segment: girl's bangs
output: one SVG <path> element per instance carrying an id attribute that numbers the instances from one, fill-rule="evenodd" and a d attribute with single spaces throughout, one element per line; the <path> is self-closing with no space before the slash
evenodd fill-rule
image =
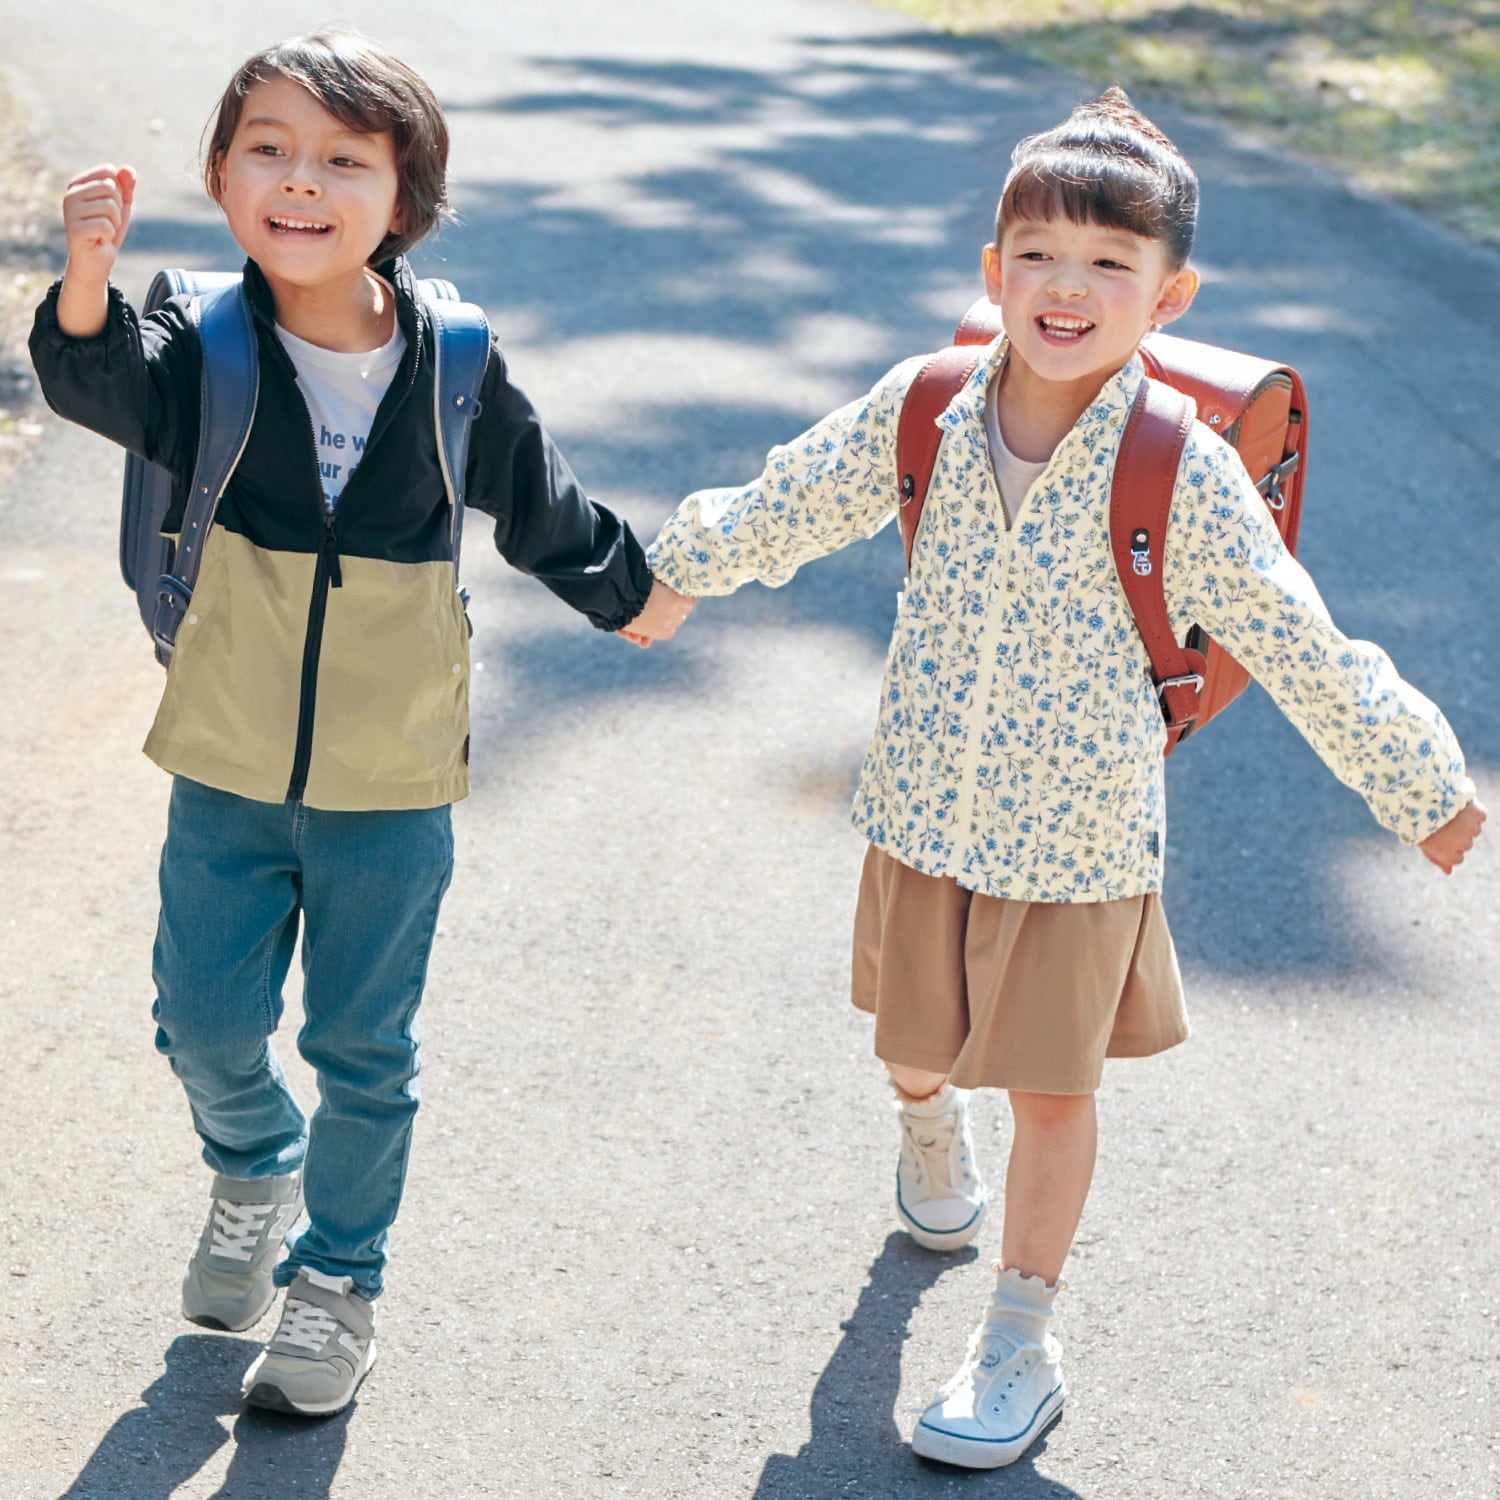
<path id="1" fill-rule="evenodd" d="M 1015 167 L 1003 191 L 998 217 L 1001 227 L 1020 221 L 1041 221 L 1063 218 L 1076 224 L 1095 224 L 1156 240 L 1174 241 L 1161 197 L 1161 181 L 1140 164 L 1118 156 L 1079 152 L 1075 150 L 1030 158 Z"/>

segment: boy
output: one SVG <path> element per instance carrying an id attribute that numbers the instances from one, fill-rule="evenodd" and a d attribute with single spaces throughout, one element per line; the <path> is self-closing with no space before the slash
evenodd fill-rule
<path id="1" fill-rule="evenodd" d="M 452 857 L 449 805 L 467 792 L 469 646 L 433 420 L 434 341 L 405 256 L 446 210 L 447 130 L 432 90 L 387 50 L 351 33 L 325 32 L 269 47 L 239 67 L 218 104 L 205 157 L 205 185 L 241 248 L 259 352 L 259 399 L 247 445 L 218 511 L 145 751 L 174 778 L 161 870 L 161 914 L 155 951 L 157 1044 L 183 1083 L 213 1178 L 211 1211 L 183 1283 L 184 1316 L 207 1327 L 245 1330 L 289 1287 L 278 1330 L 244 1379 L 250 1403 L 310 1416 L 344 1409 L 375 1360 L 374 1308 L 406 1173 L 418 1073 L 416 1014 Z M 108 280 L 129 224 L 136 179 L 131 168 L 102 165 L 73 178 L 64 197 L 67 269 L 37 313 L 31 351 L 53 409 L 170 468 L 178 487 L 165 529 L 178 530 L 196 449 L 201 359 L 196 333 L 181 301 L 141 321 Z M 586 497 L 492 346 L 467 465 L 467 504 L 493 516 L 498 550 L 604 629 L 668 638 L 691 606 L 655 584 L 629 527 Z M 320 1106 L 307 1122 L 269 1045 L 300 920 L 307 1018 L 298 1045 L 318 1076 Z M 308 1223 L 275 1261 L 304 1204 Z"/>

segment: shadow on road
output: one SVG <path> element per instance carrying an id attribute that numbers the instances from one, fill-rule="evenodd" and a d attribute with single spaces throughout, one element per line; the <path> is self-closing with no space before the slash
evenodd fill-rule
<path id="1" fill-rule="evenodd" d="M 242 1408 L 239 1380 L 261 1345 L 246 1339 L 200 1334 L 178 1336 L 166 1350 L 166 1371 L 141 1394 L 144 1405 L 124 1413 L 105 1434 L 80 1474 L 57 1500 L 167 1500 L 191 1480 L 229 1442 L 234 1448 L 224 1480 L 208 1500 L 256 1500 L 260 1497 L 327 1497 L 339 1468 L 353 1406 L 337 1417 L 315 1422 Z"/>
<path id="2" fill-rule="evenodd" d="M 951 1256 L 936 1256 L 916 1246 L 904 1232 L 892 1232 L 872 1265 L 853 1312 L 842 1325 L 844 1335 L 815 1386 L 810 1407 L 811 1435 L 795 1456 L 776 1454 L 769 1457 L 751 1500 L 847 1500 L 851 1497 L 900 1495 L 904 1497 L 951 1494 L 994 1477 L 928 1463 L 912 1455 L 897 1428 L 894 1411 L 900 1383 L 900 1359 L 912 1315 L 923 1295 L 942 1274 L 977 1258 L 972 1248 Z M 1076 1492 L 1034 1472 L 1032 1457 L 1045 1451 L 1048 1439 L 1042 1438 L 1029 1456 L 1006 1471 L 1005 1493 L 1020 1500 L 1066 1500 Z"/>
<path id="3" fill-rule="evenodd" d="M 488 304 L 500 329 L 523 329 L 526 346 L 577 353 L 563 385 L 590 380 L 597 361 L 625 361 L 635 372 L 629 416 L 557 436 L 597 492 L 643 494 L 654 511 L 631 516 L 643 532 L 689 489 L 748 480 L 766 455 L 902 357 L 937 345 L 978 287 L 977 258 L 1012 143 L 1067 108 L 1073 88 L 983 42 L 915 33 L 827 42 L 809 37 L 780 71 L 586 56 L 535 60 L 545 85 L 529 93 L 454 105 L 498 146 L 565 114 L 608 131 L 699 131 L 697 156 L 621 171 L 608 192 L 565 193 L 517 180 L 471 185 L 462 193 L 464 227 L 421 253 Z M 1435 514 L 1428 542 L 1389 567 L 1386 521 L 1409 511 L 1401 432 L 1390 455 L 1370 451 L 1371 425 L 1396 434 L 1401 412 L 1368 413 L 1347 371 L 1381 363 L 1395 400 L 1414 379 L 1390 373 L 1390 323 L 1362 286 L 1327 270 L 1304 245 L 1254 230 L 1277 195 L 1295 194 L 1302 219 L 1329 234 L 1368 208 L 1278 162 L 1189 124 L 1181 132 L 1205 177 L 1205 216 L 1199 251 L 1212 273 L 1184 334 L 1291 360 L 1304 370 L 1320 415 L 1303 555 L 1347 633 L 1381 642 L 1413 683 L 1448 707 L 1473 762 L 1493 762 L 1500 735 L 1495 699 L 1473 691 L 1471 652 L 1453 647 L 1464 622 L 1494 617 L 1483 570 L 1452 568 L 1459 521 Z M 1256 687 L 1204 744 L 1187 746 L 1168 767 L 1171 816 L 1168 901 L 1189 967 L 1226 975 L 1416 975 L 1403 945 L 1370 922 L 1344 872 L 1349 858 L 1392 846 L 1356 796 L 1340 788 Z M 717 632 L 834 630 L 876 662 L 888 639 L 902 564 L 894 538 L 882 536 L 817 563 L 780 590 L 749 589 L 703 608 L 680 640 L 648 659 L 605 650 L 563 618 L 496 642 L 479 599 L 475 646 L 503 661 L 511 696 L 479 714 L 478 739 L 504 738 L 508 758 L 571 704 L 700 699 L 710 713 L 718 693 L 709 659 Z M 751 398 L 736 407 L 712 372 L 733 359 L 749 361 Z M 1500 545 L 1496 519 L 1469 506 L 1464 548 Z M 675 364 L 653 363 L 653 340 L 664 332 L 686 343 Z M 839 394 L 831 401 L 807 394 L 809 376 Z M 475 784 L 491 773 L 482 751 Z"/>
<path id="4" fill-rule="evenodd" d="M 667 132 L 693 140 L 578 184 L 528 181 L 523 169 L 457 185 L 463 224 L 416 253 L 421 271 L 446 275 L 487 308 L 545 416 L 579 390 L 604 397 L 595 415 L 548 420 L 588 487 L 624 508 L 645 537 L 689 489 L 748 480 L 773 444 L 785 442 L 902 357 L 938 345 L 979 285 L 977 259 L 1013 142 L 1063 113 L 1079 88 L 986 42 L 918 31 L 834 39 L 804 36 L 776 68 L 586 55 L 531 58 L 532 91 L 446 102 L 475 149 L 517 159 L 562 116 L 606 134 Z M 1407 678 L 1447 708 L 1475 765 L 1500 760 L 1500 698 L 1475 685 L 1496 610 L 1486 570 L 1452 563 L 1500 551 L 1500 517 L 1452 482 L 1429 494 L 1411 453 L 1491 451 L 1497 430 L 1492 409 L 1452 410 L 1453 375 L 1433 385 L 1419 360 L 1432 358 L 1397 309 L 1371 303 L 1370 280 L 1327 265 L 1353 225 L 1406 259 L 1430 247 L 1371 206 L 1277 158 L 1243 149 L 1202 125 L 1178 131 L 1204 178 L 1200 255 L 1209 277 L 1182 333 L 1295 362 L 1307 378 L 1318 418 L 1302 553 L 1345 631 L 1384 645 Z M 1340 789 L 1258 690 L 1169 764 L 1168 900 L 1184 961 L 1193 970 L 1253 978 L 1366 975 L 1401 986 L 1421 978 L 1410 944 L 1373 922 L 1346 871 L 1391 844 L 1355 795 Z M 821 560 L 780 590 L 751 589 L 702 609 L 678 643 L 646 655 L 603 641 L 560 607 L 537 608 L 522 625 L 485 595 L 538 587 L 509 575 L 476 590 L 474 653 L 499 665 L 505 686 L 476 703 L 474 785 L 479 790 L 580 705 L 608 713 L 693 700 L 711 715 L 722 695 L 712 664 L 716 639 L 766 628 L 835 632 L 876 670 L 889 636 L 902 561 L 893 535 Z M 221 225 L 137 218 L 131 240 L 167 261 L 238 262 Z M 1472 306 L 1485 306 L 1494 276 L 1454 253 L 1426 283 L 1453 280 Z M 1382 407 L 1347 373 L 1374 368 Z M 472 517 L 470 559 L 486 548 L 484 518 Z M 1291 210 L 1305 235 L 1277 231 Z"/>

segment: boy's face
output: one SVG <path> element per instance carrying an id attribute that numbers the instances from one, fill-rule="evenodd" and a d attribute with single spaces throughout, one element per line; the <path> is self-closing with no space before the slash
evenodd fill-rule
<path id="1" fill-rule="evenodd" d="M 261 266 L 274 290 L 278 282 L 303 289 L 329 288 L 362 276 L 369 257 L 397 223 L 398 175 L 390 133 L 361 134 L 340 123 L 303 85 L 277 77 L 255 85 L 244 98 L 241 115 L 219 170 L 220 203 L 238 245 Z"/>
<path id="2" fill-rule="evenodd" d="M 1089 400 L 1131 357 L 1152 324 L 1165 324 L 1180 316 L 1191 303 L 1199 279 L 1190 269 L 1173 270 L 1163 244 L 1122 230 L 1060 218 L 1008 224 L 999 245 L 985 246 L 984 267 L 988 297 L 999 305 L 1014 355 L 1042 380 L 1079 388 L 1092 384 Z"/>

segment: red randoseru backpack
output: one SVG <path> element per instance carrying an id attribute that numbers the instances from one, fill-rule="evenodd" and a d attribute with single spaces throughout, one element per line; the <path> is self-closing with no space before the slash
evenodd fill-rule
<path id="1" fill-rule="evenodd" d="M 1149 654 L 1167 729 L 1165 753 L 1231 703 L 1249 683 L 1249 673 L 1197 626 L 1180 643 L 1172 632 L 1163 590 L 1162 552 L 1180 458 L 1195 414 L 1237 451 L 1290 551 L 1296 552 L 1308 427 L 1304 383 L 1292 367 L 1196 341 L 1154 332 L 1140 346 L 1147 375 L 1125 425 L 1111 490 L 1109 536 L 1116 569 Z M 998 307 L 983 297 L 973 304 L 955 332 L 954 344 L 929 358 L 906 393 L 898 428 L 897 467 L 901 492 L 899 520 L 908 563 L 942 433 L 935 422 L 979 364 L 984 348 L 1002 331 Z"/>

